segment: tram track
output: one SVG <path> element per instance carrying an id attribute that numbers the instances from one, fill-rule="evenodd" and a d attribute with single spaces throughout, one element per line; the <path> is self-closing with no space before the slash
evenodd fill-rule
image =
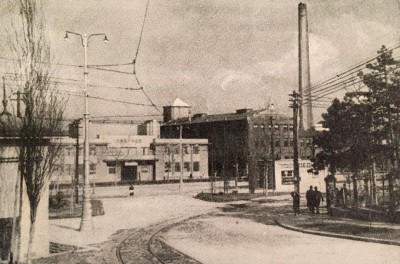
<path id="1" fill-rule="evenodd" d="M 116 248 L 116 256 L 119 262 L 123 264 L 160 263 L 164 264 L 169 263 L 180 263 L 201 264 L 201 263 L 182 252 L 173 248 L 163 241 L 162 237 L 162 233 L 166 232 L 170 229 L 181 224 L 186 221 L 203 216 L 204 214 L 191 217 L 180 217 L 172 219 L 153 225 L 149 227 L 137 230 L 132 234 L 128 235 L 125 239 L 122 240 Z"/>

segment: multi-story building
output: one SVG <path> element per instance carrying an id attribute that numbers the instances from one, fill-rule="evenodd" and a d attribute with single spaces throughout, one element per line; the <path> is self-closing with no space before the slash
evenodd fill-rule
<path id="1" fill-rule="evenodd" d="M 277 180 L 275 176 L 282 177 L 274 172 L 274 165 L 276 160 L 293 159 L 293 122 L 291 117 L 280 115 L 271 109 L 265 110 L 240 109 L 233 113 L 209 115 L 203 113 L 191 115 L 190 106 L 177 98 L 170 106 L 164 107 L 164 122 L 161 127 L 161 138 L 179 138 L 180 134 L 184 138 L 205 138 L 209 140 L 209 174 L 216 175 L 224 179 L 232 179 L 240 177 L 249 177 L 249 185 L 250 191 L 267 184 L 269 189 L 275 189 Z M 311 138 L 305 137 L 299 140 L 300 152 L 300 158 L 309 159 L 312 154 L 312 145 Z"/>
<path id="2" fill-rule="evenodd" d="M 128 182 L 139 181 L 156 181 L 172 179 L 178 179 L 181 175 L 180 171 L 182 167 L 182 177 L 185 179 L 196 179 L 208 177 L 208 155 L 207 151 L 208 139 L 184 139 L 180 140 L 172 139 L 159 139 L 160 124 L 153 119 L 152 121 L 147 121 L 142 124 L 130 124 L 135 127 L 130 131 L 137 131 L 138 134 L 125 135 L 119 135 L 117 130 L 114 134 L 98 135 L 94 138 L 90 138 L 89 167 L 90 173 L 89 178 L 90 182 L 97 183 L 113 182 L 116 183 L 122 181 Z M 80 134 L 77 148 L 77 139 L 67 138 L 62 141 L 62 149 L 57 172 L 52 178 L 53 184 L 62 183 L 71 183 L 78 173 L 79 182 L 82 182 L 83 166 L 83 140 Z M 112 126 L 112 123 L 104 123 L 101 131 L 113 131 L 103 126 Z M 72 129 L 72 135 L 78 135 Z M 180 146 L 182 146 L 182 159 L 181 157 Z M 129 131 L 128 127 L 125 131 Z"/>
<path id="3" fill-rule="evenodd" d="M 159 178 L 162 176 L 164 180 L 174 179 L 178 179 L 182 176 L 185 179 L 203 179 L 208 178 L 208 139 L 155 139 L 152 145 L 154 156 L 157 162 L 158 166 L 156 166 L 156 174 Z"/>

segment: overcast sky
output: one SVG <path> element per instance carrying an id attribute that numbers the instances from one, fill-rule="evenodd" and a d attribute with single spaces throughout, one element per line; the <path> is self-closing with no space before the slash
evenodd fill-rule
<path id="1" fill-rule="evenodd" d="M 178 97 L 193 106 L 193 112 L 222 113 L 245 107 L 254 108 L 264 107 L 271 101 L 283 112 L 288 112 L 288 94 L 294 89 L 298 89 L 297 55 L 298 1 L 283 0 L 151 0 L 137 63 L 137 75 L 146 91 L 156 104 L 162 107 Z M 375 54 L 382 44 L 392 47 L 399 43 L 399 2 L 394 0 L 311 0 L 307 2 L 310 38 L 311 82 L 316 83 L 346 69 L 350 66 Z M 106 46 L 99 38 L 91 38 L 89 45 L 89 64 L 130 63 L 135 53 L 147 0 L 42 0 L 54 63 L 81 65 L 83 61 L 83 50 L 78 39 L 71 36 L 69 43 L 63 40 L 65 30 L 83 33 L 106 33 L 110 41 Z M 150 114 L 157 113 L 154 109 L 101 101 L 91 99 L 90 104 L 92 116 Z M 137 87 L 134 76 L 90 70 L 90 83 L 99 85 Z M 90 87 L 90 95 L 132 102 L 149 103 L 140 92 L 96 87 Z M 82 69 L 55 65 L 54 73 L 57 77 L 83 80 Z M 71 98 L 68 104 L 68 117 L 81 117 L 83 98 Z M 1 24 L 7 25 L 11 8 L 1 5 Z M 4 37 L 0 47 L 3 56 L 9 56 Z M 81 91 L 81 87 L 61 85 L 59 89 Z M 132 72 L 132 66 L 122 66 L 109 69 Z M 2 72 L 11 71 L 4 62 L 0 68 Z M 6 35 L 3 28 L 2 36 Z"/>

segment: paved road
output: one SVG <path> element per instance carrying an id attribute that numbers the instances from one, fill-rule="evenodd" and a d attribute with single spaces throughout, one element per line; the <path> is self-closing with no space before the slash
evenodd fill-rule
<path id="1" fill-rule="evenodd" d="M 194 199 L 193 195 L 208 188 L 208 184 L 200 184 L 186 185 L 183 191 L 179 192 L 178 185 L 144 186 L 136 186 L 135 191 L 135 196 L 132 200 L 128 195 L 128 191 L 126 187 L 99 188 L 96 192 L 99 196 L 108 197 L 120 196 L 126 190 L 126 197 L 110 198 L 103 199 L 106 215 L 93 218 L 94 228 L 92 232 L 84 233 L 78 232 L 80 219 L 67 219 L 51 220 L 51 235 L 52 241 L 64 244 L 98 247 L 101 251 L 82 253 L 74 253 L 60 256 L 44 262 L 41 259 L 38 263 L 117 263 L 115 252 L 119 245 L 126 238 L 131 237 L 123 248 L 122 253 L 132 263 L 157 263 L 149 253 L 147 247 L 148 239 L 163 225 L 196 215 L 204 214 L 203 218 L 195 218 L 166 230 L 158 236 L 161 242 L 165 242 L 174 248 L 205 264 L 278 263 L 286 264 L 295 263 L 319 264 L 340 263 L 375 263 L 399 263 L 400 255 L 400 247 L 316 236 L 290 231 L 273 225 L 273 219 L 280 210 L 280 206 L 285 205 L 288 201 L 283 201 L 271 204 L 265 204 L 265 214 L 261 216 L 264 224 L 257 223 L 246 218 L 247 210 L 242 212 L 241 218 L 237 217 L 237 212 L 241 207 L 239 202 L 235 210 L 218 210 L 223 204 L 208 203 Z M 186 263 L 177 261 L 172 263 Z"/>
<path id="2" fill-rule="evenodd" d="M 317 236 L 290 231 L 274 225 L 268 225 L 257 223 L 251 220 L 241 218 L 222 216 L 216 216 L 193 220 L 172 229 L 162 235 L 168 244 L 203 263 L 233 264 L 252 263 L 291 264 L 289 263 L 326 264 L 349 263 L 356 264 L 399 263 L 400 257 L 400 247 L 394 246 Z"/>

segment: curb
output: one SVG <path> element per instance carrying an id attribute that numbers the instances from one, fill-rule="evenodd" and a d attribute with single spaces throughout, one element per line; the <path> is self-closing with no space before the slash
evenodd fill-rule
<path id="1" fill-rule="evenodd" d="M 400 246 L 400 242 L 391 240 L 380 239 L 374 238 L 370 238 L 357 236 L 340 234 L 327 232 L 319 231 L 308 230 L 301 228 L 296 227 L 279 222 L 278 219 L 274 219 L 275 223 L 279 226 L 286 229 L 307 234 L 317 235 L 322 236 L 338 238 L 366 242 L 384 244 L 398 246 Z"/>

